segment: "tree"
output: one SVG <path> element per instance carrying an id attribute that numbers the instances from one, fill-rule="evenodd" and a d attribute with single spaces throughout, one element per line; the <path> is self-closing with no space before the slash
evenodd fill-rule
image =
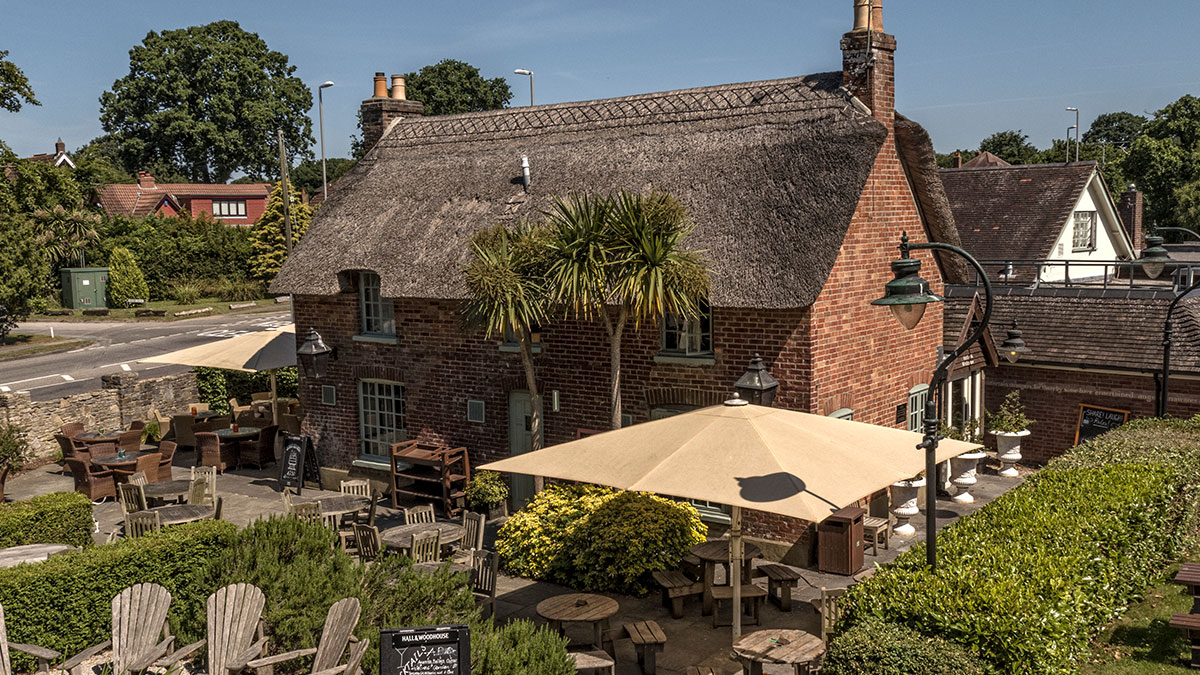
<path id="1" fill-rule="evenodd" d="M 306 190 L 310 196 L 322 192 L 322 178 L 321 163 L 319 159 L 304 161 L 289 171 L 289 181 L 298 189 Z M 345 158 L 326 158 L 326 172 L 328 181 L 331 185 L 355 165 L 357 160 Z"/>
<path id="2" fill-rule="evenodd" d="M 283 129 L 286 146 L 305 157 L 311 157 L 311 121 L 307 114 L 312 105 L 312 93 L 294 73 L 286 55 L 270 50 L 258 35 L 244 31 L 235 21 L 219 21 L 202 26 L 147 34 L 142 43 L 130 50 L 130 73 L 101 96 L 101 125 L 119 142 L 123 165 L 128 169 L 170 167 L 195 182 L 226 182 L 235 170 L 275 176 L 278 159 L 275 129 Z"/>
<path id="3" fill-rule="evenodd" d="M 139 299 L 148 300 L 149 290 L 145 279 L 132 252 L 123 247 L 114 247 L 108 257 L 109 277 L 107 289 L 113 307 L 126 307 L 128 299 Z"/>
<path id="4" fill-rule="evenodd" d="M 19 112 L 23 104 L 38 106 L 42 105 L 35 97 L 34 92 L 22 70 L 10 61 L 7 61 L 8 51 L 0 49 L 0 108 L 14 113 Z"/>
<path id="5" fill-rule="evenodd" d="M 536 378 L 533 355 L 533 335 L 548 320 L 550 296 L 546 279 L 547 265 L 548 233 L 546 228 L 520 222 L 512 231 L 500 226 L 477 232 L 472 240 L 472 258 L 466 269 L 466 287 L 470 298 L 463 306 L 464 317 L 468 326 L 483 330 L 488 337 L 511 335 L 517 340 L 531 403 L 531 450 L 536 451 L 544 447 L 543 412 L 542 399 Z M 541 477 L 535 477 L 535 490 L 540 492 L 543 486 Z"/>
<path id="6" fill-rule="evenodd" d="M 71 169 L 38 162 L 14 160 L 7 166 L 8 180 L 0 180 L 0 212 L 21 213 L 31 213 L 40 209 L 51 209 L 56 206 L 62 206 L 70 210 L 81 208 L 85 202 L 84 192 Z"/>
<path id="7" fill-rule="evenodd" d="M 0 345 L 16 323 L 29 315 L 46 288 L 45 282 L 49 278 L 50 270 L 43 249 L 39 243 L 36 229 L 27 216 L 19 215 L 0 215 Z"/>
<path id="8" fill-rule="evenodd" d="M 507 106 L 513 96 L 505 78 L 484 79 L 478 69 L 465 62 L 447 59 L 433 65 L 424 66 L 419 72 L 406 74 L 406 98 L 423 102 L 426 115 L 445 115 L 499 109 Z"/>
<path id="9" fill-rule="evenodd" d="M 101 221 L 99 214 L 87 211 L 66 209 L 61 205 L 57 205 L 50 209 L 39 209 L 33 213 L 33 220 L 39 230 L 39 241 L 45 248 L 52 263 L 59 265 L 77 261 L 79 267 L 86 267 L 85 247 L 100 241 L 97 228 Z"/>
<path id="10" fill-rule="evenodd" d="M 1024 134 L 1019 130 L 1008 130 L 995 133 L 981 141 L 979 150 L 991 153 L 1012 164 L 1028 164 L 1037 162 L 1038 149 L 1028 141 L 1028 135 Z"/>
<path id="11" fill-rule="evenodd" d="M 1122 148 L 1128 149 L 1140 133 L 1146 122 L 1145 117 L 1126 112 L 1113 112 L 1099 115 L 1091 124 L 1088 131 L 1081 136 L 1084 144 L 1092 143 L 1113 145 Z"/>
<path id="12" fill-rule="evenodd" d="M 708 291 L 707 268 L 699 253 L 682 249 L 683 241 L 693 230 L 682 204 L 672 196 L 661 192 L 642 195 L 623 192 L 609 198 L 581 195 L 556 200 L 547 220 L 551 229 L 549 275 L 554 302 L 576 317 L 600 319 L 610 341 L 610 397 L 613 429 L 621 427 L 621 343 L 626 326 L 631 319 L 635 325 L 660 321 L 666 313 L 695 318 Z"/>
<path id="13" fill-rule="evenodd" d="M 1128 157 L 1123 163 L 1125 174 L 1146 194 L 1146 217 L 1161 226 L 1195 227 L 1196 223 L 1183 219 L 1190 211 L 1190 184 L 1200 179 L 1200 98 L 1186 95 L 1155 113 L 1142 129 L 1142 134 L 1131 143 Z"/>
<path id="14" fill-rule="evenodd" d="M 251 259 L 251 275 L 268 283 L 273 280 L 287 257 L 287 249 L 283 208 L 282 183 L 277 183 L 272 190 L 266 210 L 253 227 L 251 233 L 251 246 L 253 253 Z M 302 238 L 312 218 L 312 210 L 308 205 L 301 203 L 299 195 L 293 186 L 289 186 L 292 247 Z"/>

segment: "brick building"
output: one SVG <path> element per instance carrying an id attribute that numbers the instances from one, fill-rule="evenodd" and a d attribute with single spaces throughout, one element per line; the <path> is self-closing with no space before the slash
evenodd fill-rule
<path id="1" fill-rule="evenodd" d="M 252 226 L 265 211 L 271 188 L 270 183 L 217 184 L 157 183 L 151 174 L 141 171 L 136 184 L 106 184 L 97 191 L 96 203 L 109 214 L 136 217 L 155 215 L 173 216 L 185 210 L 193 216 L 208 214 L 218 221 L 231 225 Z"/>
<path id="2" fill-rule="evenodd" d="M 468 447 L 475 464 L 528 450 L 528 403 L 522 368 L 512 346 L 464 331 L 459 311 L 470 236 L 476 229 L 537 215 L 565 193 L 664 190 L 682 200 L 697 228 L 686 245 L 705 251 L 711 268 L 710 313 L 700 320 L 627 330 L 623 346 L 622 408 L 631 424 L 723 401 L 755 353 L 761 355 L 780 384 L 775 405 L 889 426 L 908 426 L 913 396 L 922 396 L 942 337 L 941 310 L 935 307 L 914 331 L 904 332 L 886 309 L 868 304 L 883 293 L 901 234 L 956 242 L 928 136 L 918 125 L 893 112 L 895 38 L 883 32 L 878 0 L 868 31 L 866 16 L 841 40 L 843 71 L 790 78 L 434 118 L 421 117 L 421 104 L 403 99 L 403 79 L 376 77 L 375 96 L 363 101 L 364 138 L 374 146 L 331 194 L 274 282 L 273 291 L 291 293 L 298 328 L 314 327 L 337 352 L 325 380 L 301 380 L 306 430 L 316 438 L 323 466 L 362 473 L 385 469 L 389 442 L 418 437 Z M 558 321 L 544 327 L 535 369 L 546 398 L 545 438 L 548 445 L 574 439 L 582 432 L 609 428 L 607 337 L 598 322 Z M 748 513 L 747 534 L 798 543 L 796 560 L 808 559 L 808 523 Z M 940 290 L 943 274 L 961 278 L 961 269 L 923 254 L 926 276 Z M 721 505 L 700 505 L 707 518 L 721 519 Z M 514 495 L 528 495 L 529 485 L 514 476 Z M 531 168 L 527 185 L 522 178 L 522 160 Z"/>

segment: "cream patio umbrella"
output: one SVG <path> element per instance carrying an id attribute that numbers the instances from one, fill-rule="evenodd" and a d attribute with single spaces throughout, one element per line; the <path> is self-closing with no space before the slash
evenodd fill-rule
<path id="1" fill-rule="evenodd" d="M 276 379 L 275 371 L 281 367 L 295 366 L 297 362 L 295 328 L 293 323 L 275 329 L 250 333 L 143 359 L 141 363 L 157 363 L 217 368 L 247 372 L 270 371 L 271 396 L 274 424 L 279 422 Z"/>
<path id="2" fill-rule="evenodd" d="M 777 408 L 751 405 L 737 398 L 723 404 L 591 436 L 480 466 L 488 470 L 535 475 L 726 504 L 732 507 L 730 552 L 731 578 L 740 580 L 742 559 L 741 509 L 749 508 L 818 522 L 867 495 L 922 472 L 925 453 L 917 448 L 923 437 L 918 433 Z M 939 442 L 937 462 L 977 449 L 978 445 L 946 439 Z M 732 583 L 735 642 L 741 634 L 741 583 Z"/>

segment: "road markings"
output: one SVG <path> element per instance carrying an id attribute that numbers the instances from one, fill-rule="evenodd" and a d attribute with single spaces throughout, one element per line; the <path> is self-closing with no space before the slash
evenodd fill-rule
<path id="1" fill-rule="evenodd" d="M 11 388 L 7 386 L 0 386 L 0 392 L 7 393 L 11 391 Z"/>
<path id="2" fill-rule="evenodd" d="M 72 375 L 66 374 L 62 374 L 61 377 L 64 381 L 73 381 L 76 379 L 71 376 Z"/>
<path id="3" fill-rule="evenodd" d="M 122 370 L 127 372 L 131 370 L 130 366 L 126 363 L 121 363 L 121 368 Z"/>
<path id="4" fill-rule="evenodd" d="M 50 375 L 36 377 L 20 380 L 3 383 L 5 385 L 12 385 L 44 379 L 51 378 L 59 377 L 59 373 Z"/>

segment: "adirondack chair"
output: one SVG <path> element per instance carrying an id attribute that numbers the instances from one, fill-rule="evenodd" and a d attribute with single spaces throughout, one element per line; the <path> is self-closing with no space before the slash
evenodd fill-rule
<path id="1" fill-rule="evenodd" d="M 159 584 L 141 583 L 125 589 L 112 599 L 112 639 L 89 648 L 67 660 L 61 668 L 71 675 L 83 675 L 83 663 L 108 649 L 112 648 L 112 672 L 116 675 L 143 672 L 168 653 L 175 639 L 170 632 L 167 616 L 171 601 L 171 594 Z"/>
<path id="2" fill-rule="evenodd" d="M 207 638 L 188 645 L 158 661 L 155 665 L 171 669 L 207 644 L 207 672 L 211 675 L 231 675 L 241 672 L 251 659 L 265 657 L 268 639 L 264 635 L 262 615 L 265 604 L 265 595 L 255 585 L 240 583 L 226 586 L 218 590 L 207 598 L 206 607 Z"/>
<path id="3" fill-rule="evenodd" d="M 18 643 L 8 641 L 7 631 L 5 622 L 3 606 L 0 606 L 0 675 L 13 675 L 10 657 L 10 650 L 20 651 L 35 657 L 38 661 L 38 673 L 48 673 L 50 662 L 57 660 L 63 655 L 56 651 L 37 646 Z"/>
<path id="4" fill-rule="evenodd" d="M 361 663 L 364 656 L 369 647 L 370 639 L 363 639 L 356 644 L 351 650 L 345 669 L 341 675 L 360 675 L 361 671 Z"/>
<path id="5" fill-rule="evenodd" d="M 359 620 L 361 607 L 358 599 L 351 597 L 339 601 L 330 607 L 317 648 L 299 649 L 285 653 L 249 661 L 246 666 L 255 670 L 315 654 L 312 666 L 312 673 L 331 675 L 337 671 L 339 663 L 350 641 L 357 641 L 351 633 Z M 349 675 L 349 660 L 345 672 Z M 364 648 L 358 647 L 355 652 Z M 352 652 L 350 659 L 355 658 Z M 357 656 L 361 662 L 361 655 Z"/>
<path id="6" fill-rule="evenodd" d="M 433 504 L 425 505 L 403 509 L 405 520 L 405 524 L 428 524 L 433 523 L 435 519 Z"/>

